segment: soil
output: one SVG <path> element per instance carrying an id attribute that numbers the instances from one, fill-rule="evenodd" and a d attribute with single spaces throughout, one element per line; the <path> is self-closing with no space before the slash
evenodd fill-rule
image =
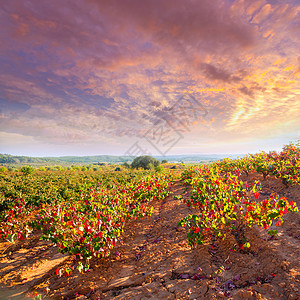
<path id="1" fill-rule="evenodd" d="M 195 212 L 180 200 L 174 199 L 174 195 L 181 195 L 186 199 L 189 195 L 189 190 L 182 183 L 178 182 L 171 187 L 172 194 L 162 201 L 152 201 L 153 213 L 149 218 L 128 223 L 125 230 L 109 258 L 105 259 L 93 259 L 90 263 L 91 269 L 82 275 L 76 269 L 68 276 L 60 276 L 56 274 L 55 269 L 76 265 L 73 256 L 61 255 L 51 243 L 39 240 L 39 233 L 35 232 L 26 240 L 12 245 L 4 242 L 0 244 L 0 299 L 29 299 L 39 294 L 44 299 L 240 299 L 300 299 L 300 213 L 287 214 L 283 226 L 275 228 L 280 232 L 277 237 L 270 239 L 266 232 L 260 231 L 254 227 L 247 230 L 247 237 L 251 244 L 251 251 L 244 253 L 232 250 L 235 240 L 229 236 L 225 241 L 211 240 L 192 248 L 188 245 L 186 229 L 177 226 L 182 217 Z M 274 192 L 296 202 L 300 208 L 300 185 L 286 188 L 278 179 L 268 177 L 265 181 L 259 174 L 250 174 L 247 178 L 244 174 L 241 179 L 251 184 L 255 179 L 262 182 L 261 199 Z"/>

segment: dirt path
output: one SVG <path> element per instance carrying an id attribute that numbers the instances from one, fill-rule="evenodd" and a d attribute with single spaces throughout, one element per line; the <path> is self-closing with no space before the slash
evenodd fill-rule
<path id="1" fill-rule="evenodd" d="M 245 254 L 230 250 L 234 243 L 230 238 L 223 242 L 211 241 L 194 249 L 188 246 L 185 229 L 177 227 L 178 221 L 193 211 L 172 196 L 177 195 L 189 196 L 183 184 L 177 183 L 171 189 L 173 193 L 164 200 L 153 202 L 154 210 L 151 217 L 143 220 L 131 222 L 126 228 L 118 245 L 109 259 L 91 261 L 91 270 L 82 275 L 76 270 L 67 277 L 59 277 L 54 273 L 58 267 L 74 264 L 71 257 L 61 255 L 48 243 L 39 241 L 37 236 L 18 246 L 7 250 L 0 255 L 0 299 L 24 299 L 28 292 L 35 291 L 44 298 L 59 299 L 219 299 L 225 298 L 234 299 L 300 299 L 300 252 L 299 237 L 300 219 L 299 215 L 288 216 L 287 221 L 281 229 L 278 239 L 271 240 L 253 228 L 248 233 L 253 252 Z M 300 206 L 299 199 L 300 194 L 299 185 L 282 191 Z M 263 182 L 263 192 L 267 193 L 271 190 L 281 188 L 278 181 L 271 179 Z M 250 182 L 255 179 L 255 174 L 246 179 Z M 6 244 L 1 244 L 0 253 L 5 250 Z"/>

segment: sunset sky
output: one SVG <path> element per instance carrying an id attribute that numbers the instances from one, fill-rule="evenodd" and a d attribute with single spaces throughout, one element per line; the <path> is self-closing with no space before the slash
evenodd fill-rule
<path id="1" fill-rule="evenodd" d="M 95 155 L 99 154 L 124 155 L 134 150 L 138 154 L 153 154 L 252 153 L 261 150 L 277 150 L 290 141 L 297 141 L 300 136 L 300 0 L 275 1 L 253 0 L 94 0 L 2 0 L 0 10 L 1 61 L 0 80 L 0 152 L 16 155 L 43 156 L 78 155 Z M 185 106 L 188 101 L 193 106 Z"/>

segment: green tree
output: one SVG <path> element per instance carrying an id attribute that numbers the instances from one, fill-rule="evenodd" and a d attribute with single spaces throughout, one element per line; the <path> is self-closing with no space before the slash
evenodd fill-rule
<path id="1" fill-rule="evenodd" d="M 27 176 L 33 173 L 35 170 L 33 167 L 28 166 L 24 166 L 20 168 L 20 170 L 23 174 L 23 175 Z"/>
<path id="2" fill-rule="evenodd" d="M 140 157 L 136 157 L 133 161 L 131 165 L 133 169 L 134 168 L 142 168 L 146 170 L 148 170 L 158 166 L 160 163 L 157 159 L 150 156 L 138 156 Z"/>

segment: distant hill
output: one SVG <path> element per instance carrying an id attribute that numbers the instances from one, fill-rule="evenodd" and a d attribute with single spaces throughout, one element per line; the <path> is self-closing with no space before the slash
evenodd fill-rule
<path id="1" fill-rule="evenodd" d="M 54 159 L 48 158 L 33 157 L 23 156 L 15 156 L 7 154 L 0 154 L 0 164 L 39 164 L 44 163 L 44 164 L 56 162 L 57 164 L 59 161 Z"/>
<path id="2" fill-rule="evenodd" d="M 109 155 L 89 156 L 72 156 L 50 157 L 37 157 L 21 156 L 17 156 L 6 154 L 0 154 L 0 164 L 7 164 L 11 165 L 24 164 L 34 165 L 61 164 L 85 164 L 108 163 L 114 163 L 131 162 L 133 157 L 125 156 L 113 156 Z M 154 156 L 160 161 L 164 159 L 170 162 L 189 162 L 193 163 L 214 161 L 222 159 L 226 157 L 235 158 L 239 155 L 230 155 L 206 154 L 201 155 L 180 155 L 158 156 Z M 244 156 L 243 154 L 238 156 Z"/>
<path id="3" fill-rule="evenodd" d="M 244 154 L 200 154 L 196 155 L 179 155 L 159 156 L 155 156 L 157 159 L 162 160 L 164 159 L 169 161 L 170 162 L 203 162 L 220 160 L 224 158 L 233 158 L 242 157 L 246 155 Z"/>
<path id="4" fill-rule="evenodd" d="M 118 156 L 104 155 L 101 155 L 97 156 L 71 156 L 51 157 L 47 157 L 44 159 L 55 159 L 61 162 L 74 163 L 80 163 L 89 164 L 101 162 L 112 163 L 124 162 L 128 162 L 132 160 L 129 156 Z"/>
<path id="5" fill-rule="evenodd" d="M 37 157 L 19 156 L 15 156 L 7 154 L 0 154 L 0 164 L 59 164 L 63 163 L 68 164 L 72 163 L 77 164 L 92 164 L 102 162 L 109 163 L 128 162 L 132 160 L 130 157 L 122 156 L 112 156 L 108 155 L 92 156 L 73 156 L 51 157 Z"/>

